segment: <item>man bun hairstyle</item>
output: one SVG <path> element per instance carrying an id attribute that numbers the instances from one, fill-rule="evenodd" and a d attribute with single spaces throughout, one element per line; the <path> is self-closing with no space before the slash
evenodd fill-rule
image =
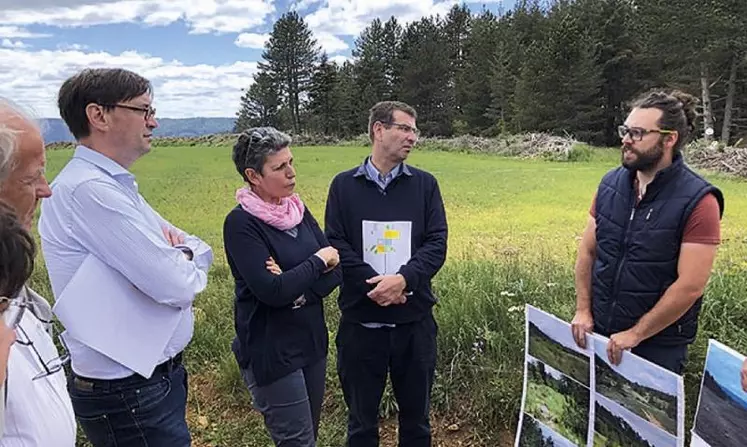
<path id="1" fill-rule="evenodd" d="M 695 134 L 697 114 L 698 99 L 694 96 L 682 91 L 676 89 L 667 91 L 663 90 L 652 90 L 645 93 L 638 97 L 633 103 L 633 107 L 642 109 L 655 108 L 662 111 L 662 115 L 658 122 L 659 127 L 664 130 L 673 130 L 678 132 L 678 138 L 673 149 L 675 155 L 680 153 L 682 148 L 688 143 Z"/>

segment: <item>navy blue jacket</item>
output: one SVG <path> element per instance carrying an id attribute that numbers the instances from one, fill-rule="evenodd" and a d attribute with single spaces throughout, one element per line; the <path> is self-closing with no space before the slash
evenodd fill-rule
<path id="1" fill-rule="evenodd" d="M 447 250 L 447 225 L 445 211 L 437 181 L 434 176 L 408 165 L 409 174 L 397 176 L 382 192 L 376 183 L 367 179 L 361 167 L 342 172 L 333 179 L 329 190 L 325 219 L 326 237 L 339 252 L 343 271 L 343 279 L 338 300 L 343 320 L 353 322 L 406 323 L 420 320 L 429 313 L 436 300 L 431 287 L 431 280 L 444 264 Z M 366 295 L 374 288 L 364 281 L 379 274 L 363 260 L 363 220 L 382 221 L 411 221 L 411 259 L 398 270 L 406 280 L 406 292 L 412 292 L 406 303 L 381 307 Z"/>
<path id="2" fill-rule="evenodd" d="M 598 188 L 595 212 L 597 249 L 592 274 L 592 309 L 596 332 L 606 335 L 626 330 L 634 326 L 640 318 L 654 307 L 664 293 L 678 278 L 677 267 L 684 229 L 690 215 L 700 200 L 708 193 L 714 194 L 723 215 L 724 201 L 721 191 L 686 166 L 681 156 L 677 156 L 672 165 L 659 172 L 649 185 L 640 203 L 636 204 L 637 196 L 634 186 L 635 172 L 622 167 L 612 170 L 604 176 Z M 691 343 L 695 339 L 702 296 L 680 319 L 651 338 L 646 342 L 664 345 L 678 345 Z"/>
<path id="3" fill-rule="evenodd" d="M 330 245 L 307 207 L 302 221 L 297 227 L 296 237 L 268 225 L 237 206 L 227 216 L 224 223 L 224 245 L 229 266 L 235 281 L 235 297 L 234 312 L 236 337 L 231 345 L 240 368 L 251 367 L 258 385 L 264 386 L 298 369 L 315 363 L 328 355 L 328 337 L 322 300 L 340 284 L 342 277 L 340 266 L 325 274 L 325 262 L 314 255 L 320 248 Z M 276 276 L 267 270 L 265 262 L 271 255 L 284 273 Z"/>

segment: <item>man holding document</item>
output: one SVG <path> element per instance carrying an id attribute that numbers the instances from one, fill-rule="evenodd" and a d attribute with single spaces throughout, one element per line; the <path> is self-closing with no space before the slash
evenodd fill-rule
<path id="1" fill-rule="evenodd" d="M 76 416 L 93 446 L 189 446 L 191 439 L 186 422 L 187 374 L 182 364 L 182 353 L 193 335 L 192 303 L 196 295 L 206 287 L 208 270 L 214 260 L 211 248 L 195 236 L 188 235 L 162 218 L 138 192 L 138 186 L 129 168 L 138 159 L 149 152 L 152 132 L 158 125 L 152 105 L 152 86 L 148 80 L 130 71 L 119 69 L 86 69 L 62 83 L 58 99 L 60 114 L 79 144 L 74 155 L 52 184 L 53 197 L 42 205 L 39 227 L 43 252 L 56 302 L 53 309 L 65 329 L 63 336 L 71 356 L 72 375 L 68 385 Z"/>
<path id="2" fill-rule="evenodd" d="M 344 277 L 338 300 L 342 316 L 336 339 L 338 360 L 337 365 L 345 400 L 349 409 L 347 447 L 378 446 L 378 409 L 389 373 L 399 408 L 399 445 L 410 447 L 431 446 L 431 433 L 429 419 L 430 395 L 435 370 L 437 326 L 431 311 L 436 299 L 431 288 L 431 280 L 444 264 L 447 248 L 447 221 L 438 183 L 434 175 L 403 163 L 418 140 L 415 109 L 401 102 L 385 101 L 372 106 L 369 119 L 369 136 L 372 142 L 372 154 L 358 167 L 338 174 L 330 186 L 325 218 L 327 239 L 339 252 Z"/>

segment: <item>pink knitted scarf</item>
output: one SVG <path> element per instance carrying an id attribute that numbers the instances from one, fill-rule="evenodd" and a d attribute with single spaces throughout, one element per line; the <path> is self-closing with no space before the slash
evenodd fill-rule
<path id="1" fill-rule="evenodd" d="M 244 210 L 258 218 L 267 224 L 283 231 L 288 230 L 295 227 L 302 221 L 305 209 L 304 205 L 298 194 L 292 194 L 291 196 L 282 198 L 280 204 L 275 204 L 264 201 L 257 195 L 247 187 L 242 187 L 236 191 L 236 200 L 241 205 Z"/>

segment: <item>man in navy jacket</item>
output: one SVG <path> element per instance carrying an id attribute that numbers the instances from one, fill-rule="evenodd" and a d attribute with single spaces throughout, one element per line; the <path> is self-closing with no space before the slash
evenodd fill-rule
<path id="1" fill-rule="evenodd" d="M 579 250 L 576 266 L 577 311 L 572 324 L 574 337 L 580 346 L 586 346 L 585 333 L 592 331 L 609 337 L 607 356 L 611 363 L 619 364 L 623 351 L 627 350 L 681 375 L 686 360 L 687 346 L 695 339 L 702 299 L 720 241 L 720 219 L 725 205 L 721 191 L 686 166 L 680 151 L 694 131 L 695 98 L 682 92 L 653 91 L 639 98 L 619 131 L 622 142 L 622 166 L 607 173 L 600 183 Z"/>
<path id="2" fill-rule="evenodd" d="M 432 313 L 436 299 L 431 289 L 431 281 L 445 261 L 447 246 L 447 222 L 438 183 L 433 175 L 403 163 L 418 139 L 415 110 L 406 104 L 395 101 L 384 101 L 372 106 L 369 118 L 369 135 L 372 142 L 372 152 L 359 167 L 337 174 L 330 187 L 325 218 L 326 234 L 329 241 L 339 252 L 344 277 L 338 300 L 342 318 L 336 339 L 338 372 L 349 413 L 347 445 L 351 447 L 378 446 L 378 409 L 389 373 L 399 408 L 399 445 L 411 447 L 431 446 L 431 434 L 429 418 L 430 396 L 435 371 L 437 326 Z M 408 235 L 410 256 L 403 259 L 401 252 L 406 245 Z"/>

